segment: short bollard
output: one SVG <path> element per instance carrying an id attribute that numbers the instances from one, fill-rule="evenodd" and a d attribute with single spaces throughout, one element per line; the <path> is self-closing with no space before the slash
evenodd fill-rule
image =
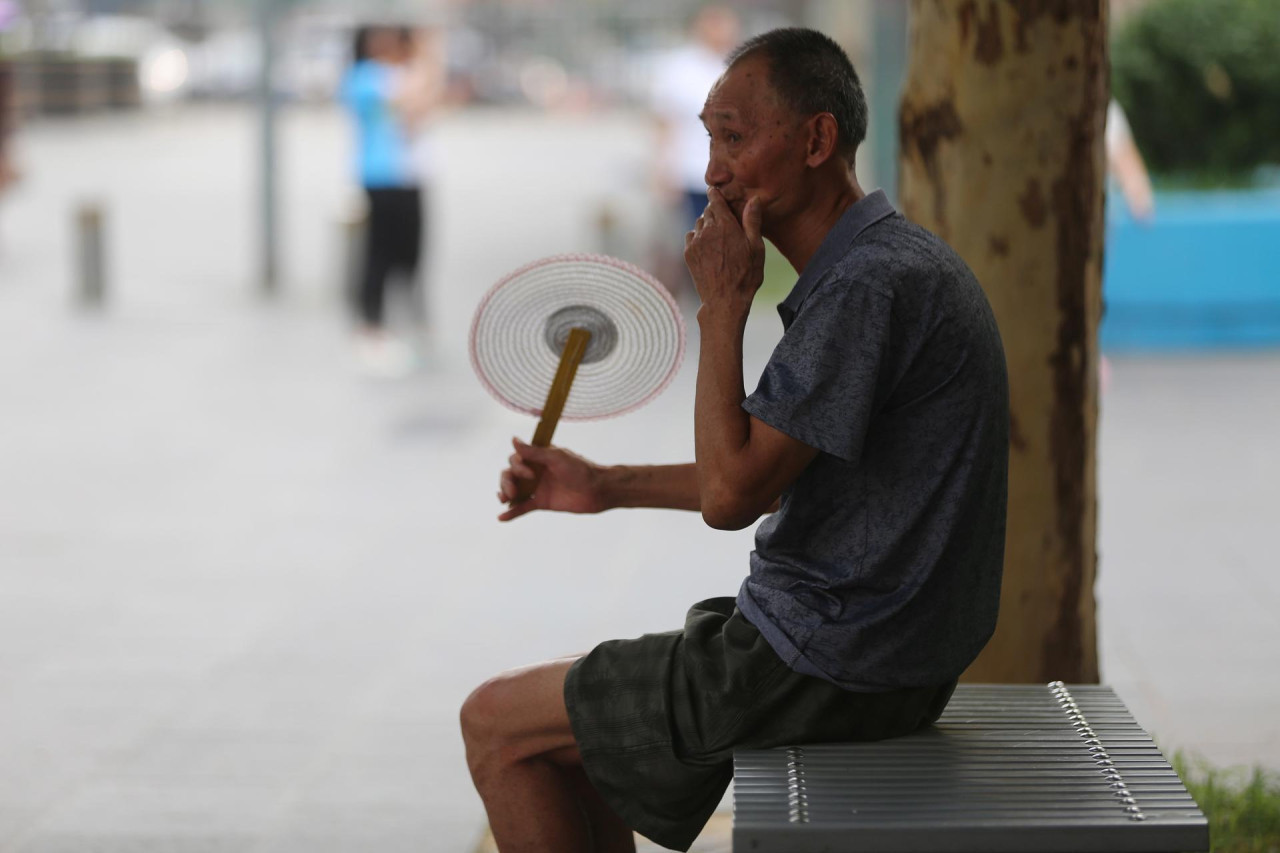
<path id="1" fill-rule="evenodd" d="M 614 204 L 607 200 L 600 203 L 596 211 L 595 224 L 598 239 L 599 253 L 606 255 L 620 257 L 624 255 L 619 217 Z"/>
<path id="2" fill-rule="evenodd" d="M 357 310 L 359 293 L 365 263 L 366 237 L 368 226 L 368 213 L 364 206 L 353 204 L 340 215 L 338 219 L 342 257 L 339 267 L 341 276 L 340 289 L 344 305 L 353 311 Z"/>
<path id="3" fill-rule="evenodd" d="M 101 308 L 106 302 L 106 290 L 104 225 L 105 213 L 101 204 L 97 202 L 84 202 L 76 211 L 76 225 L 79 279 L 78 284 L 78 297 L 81 304 L 91 308 Z"/>

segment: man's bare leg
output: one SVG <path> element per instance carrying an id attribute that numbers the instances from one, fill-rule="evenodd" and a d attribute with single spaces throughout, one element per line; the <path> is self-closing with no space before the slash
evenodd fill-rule
<path id="1" fill-rule="evenodd" d="M 509 671 L 488 681 L 472 693 L 462 707 L 461 722 L 471 775 L 486 808 L 495 841 L 502 853 L 608 853 L 635 850 L 630 832 L 586 781 L 563 699 L 564 677 L 574 657 Z"/>
<path id="2" fill-rule="evenodd" d="M 581 758 L 575 747 L 572 754 L 573 765 L 562 765 L 571 776 L 590 826 L 594 853 L 635 853 L 635 840 L 633 831 L 613 810 L 591 784 L 581 763 Z"/>

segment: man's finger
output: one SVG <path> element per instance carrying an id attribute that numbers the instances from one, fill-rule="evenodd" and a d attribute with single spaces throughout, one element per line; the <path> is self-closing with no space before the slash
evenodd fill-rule
<path id="1" fill-rule="evenodd" d="M 516 478 L 524 480 L 533 480 L 537 478 L 536 472 L 528 465 L 521 462 L 513 464 L 510 468 L 512 475 Z"/>
<path id="2" fill-rule="evenodd" d="M 512 454 L 509 458 L 509 463 L 508 470 L 518 477 L 525 479 L 534 479 L 537 475 L 527 460 L 520 454 Z"/>
<path id="3" fill-rule="evenodd" d="M 517 493 L 513 490 L 506 510 L 497 518 L 501 521 L 507 521 L 536 510 L 545 509 L 545 504 L 537 493 L 516 503 Z"/>
<path id="4" fill-rule="evenodd" d="M 554 448 L 550 447 L 540 447 L 526 443 L 517 438 L 513 438 L 513 445 L 516 449 L 519 460 L 525 464 L 546 462 Z"/>
<path id="5" fill-rule="evenodd" d="M 753 246 L 758 245 L 762 242 L 761 231 L 762 222 L 763 204 L 758 196 L 752 196 L 747 202 L 743 211 L 743 229 L 749 241 Z"/>
<path id="6" fill-rule="evenodd" d="M 498 520 L 504 522 L 517 518 L 537 508 L 536 503 L 533 499 L 529 499 L 518 504 L 512 505 L 505 511 L 498 516 Z"/>
<path id="7" fill-rule="evenodd" d="M 515 498 L 518 492 L 518 486 L 515 479 L 509 471 L 504 471 L 500 478 L 500 495 L 504 503 L 508 503 Z"/>
<path id="8" fill-rule="evenodd" d="M 732 219 L 736 222 L 736 218 L 720 190 L 714 187 L 708 187 L 708 200 L 707 211 L 714 216 Z"/>

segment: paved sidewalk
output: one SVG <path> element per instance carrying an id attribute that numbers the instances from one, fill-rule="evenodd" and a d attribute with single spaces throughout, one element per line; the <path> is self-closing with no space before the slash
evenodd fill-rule
<path id="1" fill-rule="evenodd" d="M 1099 453 L 1100 524 L 1098 600 L 1103 678 L 1116 689 L 1164 749 L 1182 749 L 1225 765 L 1258 763 L 1280 771 L 1280 561 L 1274 540 L 1280 497 L 1280 353 L 1113 360 L 1112 382 L 1103 400 Z"/>
<path id="2" fill-rule="evenodd" d="M 643 230 L 643 128 L 634 121 L 477 114 L 451 120 L 440 140 L 451 164 L 437 192 L 444 209 L 431 266 L 436 334 L 428 371 L 402 382 L 376 383 L 355 376 L 337 306 L 338 212 L 344 197 L 342 124 L 332 112 L 290 112 L 285 132 L 286 296 L 267 306 L 252 291 L 252 117 L 236 110 L 196 110 L 173 115 L 30 127 L 22 141 L 27 184 L 0 205 L 0 772 L 0 851 L 472 851 L 480 836 L 483 812 L 467 781 L 455 714 L 468 689 L 499 668 L 588 648 L 599 639 L 677 626 L 689 602 L 737 591 L 751 534 L 710 532 L 693 515 L 662 511 L 529 519 L 498 526 L 494 486 L 511 434 L 531 434 L 533 421 L 499 408 L 471 377 L 462 344 L 474 302 L 494 278 L 532 257 L 597 246 L 593 211 L 607 198 L 636 232 Z M 1280 474 L 1280 354 L 1225 358 L 1116 361 L 1104 406 L 1101 442 L 1101 640 L 1105 676 L 1166 746 L 1193 749 L 1217 761 L 1280 764 L 1280 588 L 1272 536 Z M 693 359 L 656 403 L 618 421 L 562 425 L 557 440 L 601 461 L 681 461 L 692 457 Z M 70 309 L 69 205 L 86 192 L 110 201 L 114 300 L 101 317 Z M 781 327 L 767 311 L 749 327 L 748 374 L 757 373 Z"/>
<path id="3" fill-rule="evenodd" d="M 732 853 L 732 814 L 726 811 L 715 813 L 687 853 Z M 662 847 L 637 834 L 635 838 L 636 844 L 636 853 L 659 853 L 667 848 Z M 499 853 L 492 836 L 489 832 L 485 832 L 473 853 Z"/>

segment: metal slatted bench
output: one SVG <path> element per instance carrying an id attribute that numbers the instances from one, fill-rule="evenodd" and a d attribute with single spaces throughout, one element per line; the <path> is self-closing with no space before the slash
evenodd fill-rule
<path id="1" fill-rule="evenodd" d="M 911 736 L 889 741 L 739 751 L 735 756 L 733 850 L 738 853 L 952 853 L 983 851 L 990 853 L 1192 853 L 1209 850 L 1208 823 L 1160 751 L 1109 687 L 1068 686 L 1056 681 L 1049 685 L 960 685 L 936 726 Z"/>

